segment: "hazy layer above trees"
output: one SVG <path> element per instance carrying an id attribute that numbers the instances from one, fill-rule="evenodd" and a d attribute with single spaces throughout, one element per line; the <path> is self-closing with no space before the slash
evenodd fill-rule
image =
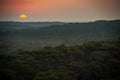
<path id="1" fill-rule="evenodd" d="M 115 20 L 111 21 L 100 21 L 85 23 L 69 23 L 51 22 L 39 22 L 33 23 L 35 22 L 27 23 L 22 23 L 16 22 L 18 23 L 12 22 L 1 22 L 0 25 L 0 41 L 1 41 L 0 45 L 6 43 L 4 44 L 12 47 L 10 48 L 19 49 L 35 49 L 40 47 L 41 46 L 56 46 L 61 44 L 72 45 L 82 44 L 83 42 L 90 41 L 96 41 L 105 40 L 109 40 L 109 41 L 118 39 L 118 38 L 120 35 L 120 20 Z"/>

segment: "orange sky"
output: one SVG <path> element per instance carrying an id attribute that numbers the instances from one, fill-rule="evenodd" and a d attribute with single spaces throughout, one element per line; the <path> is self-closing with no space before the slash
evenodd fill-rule
<path id="1" fill-rule="evenodd" d="M 35 11 L 41 11 L 44 10 L 42 11 L 47 10 L 45 11 L 49 10 L 63 8 L 67 8 L 74 7 L 83 6 L 85 4 L 86 5 L 88 0 L 79 0 L 81 1 L 77 0 L 2 0 L 4 1 L 0 1 L 0 4 L 3 9 L 1 10 L 6 11 L 12 11 L 10 12 L 15 11 L 15 12 L 18 11 L 32 11 L 30 10 Z"/>
<path id="2" fill-rule="evenodd" d="M 9 20 L 20 21 L 20 19 L 18 19 L 18 15 L 23 13 L 27 14 L 29 19 L 24 20 L 26 21 L 30 21 L 28 20 L 35 21 L 48 21 L 52 20 L 61 21 L 89 21 L 95 19 L 93 20 L 102 19 L 113 19 L 120 18 L 120 16 L 118 15 L 120 11 L 119 11 L 120 9 L 119 8 L 120 0 L 0 0 L 0 15 L 1 19 L 0 20 Z M 108 15 L 105 15 L 109 13 L 112 13 Z"/>

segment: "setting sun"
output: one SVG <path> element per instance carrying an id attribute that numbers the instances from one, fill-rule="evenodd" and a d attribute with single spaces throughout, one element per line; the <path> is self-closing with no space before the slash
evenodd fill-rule
<path id="1" fill-rule="evenodd" d="M 20 18 L 23 19 L 27 18 L 27 15 L 26 14 L 22 14 L 21 13 Z"/>

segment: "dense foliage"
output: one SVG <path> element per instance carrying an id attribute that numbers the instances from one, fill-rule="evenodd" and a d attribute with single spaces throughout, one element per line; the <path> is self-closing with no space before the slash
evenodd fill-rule
<path id="1" fill-rule="evenodd" d="M 9 55 L 1 54 L 0 57 L 0 80 L 120 80 L 120 42 L 118 41 L 96 41 L 92 42 L 88 42 L 83 44 L 84 45 L 68 46 L 62 45 L 54 47 L 48 47 L 50 46 L 44 47 L 42 47 L 37 50 L 28 51 L 18 50 L 15 52 Z"/>

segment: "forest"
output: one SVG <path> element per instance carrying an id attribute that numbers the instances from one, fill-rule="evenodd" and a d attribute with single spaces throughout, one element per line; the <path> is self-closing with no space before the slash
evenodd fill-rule
<path id="1" fill-rule="evenodd" d="M 9 55 L 2 52 L 3 47 L 0 47 L 0 80 L 120 80 L 120 40 L 116 41 L 94 41 L 86 42 L 80 45 L 76 45 L 68 46 L 64 44 L 62 44 L 58 46 L 53 46 L 55 47 L 48 46 L 40 47 L 39 49 L 31 50 L 24 50 L 18 49 L 18 50 L 13 52 Z"/>
<path id="2" fill-rule="evenodd" d="M 63 44 L 70 46 L 75 45 L 79 45 L 85 43 L 83 42 L 94 41 L 98 41 L 105 40 L 110 41 L 118 39 L 118 38 L 120 35 L 120 20 L 98 20 L 100 21 L 90 22 L 82 22 L 84 23 L 79 22 L 77 23 L 73 22 L 69 23 L 55 22 L 0 22 L 0 46 L 4 46 L 5 45 L 7 46 L 5 50 L 15 51 L 16 49 L 29 50 L 39 49 L 39 47 L 50 46 L 57 46 Z M 38 44 L 40 45 L 35 45 Z"/>

